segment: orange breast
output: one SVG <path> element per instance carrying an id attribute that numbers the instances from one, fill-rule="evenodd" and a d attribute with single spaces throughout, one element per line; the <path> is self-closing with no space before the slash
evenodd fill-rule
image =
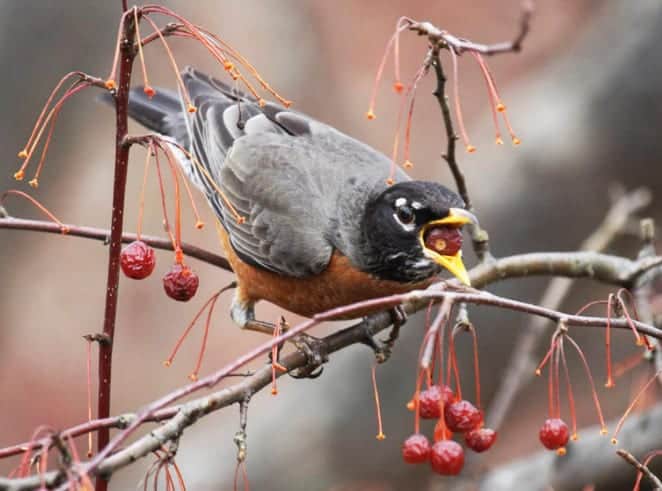
<path id="1" fill-rule="evenodd" d="M 252 266 L 244 262 L 238 257 L 230 244 L 228 236 L 223 227 L 219 226 L 219 233 L 225 253 L 237 277 L 239 299 L 246 301 L 266 300 L 301 316 L 310 317 L 323 311 L 360 301 L 398 293 L 402 293 L 427 286 L 433 279 L 415 284 L 398 282 L 378 279 L 355 268 L 346 257 L 335 251 L 327 268 L 319 275 L 303 278 L 293 278 Z M 360 311 L 343 318 L 358 318 L 378 309 Z"/>

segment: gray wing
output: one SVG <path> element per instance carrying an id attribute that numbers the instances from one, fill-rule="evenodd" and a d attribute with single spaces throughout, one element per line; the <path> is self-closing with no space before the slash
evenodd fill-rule
<path id="1" fill-rule="evenodd" d="M 364 203 L 372 193 L 383 191 L 391 160 L 371 148 L 314 119 L 269 103 L 260 107 L 255 100 L 196 70 L 188 68 L 181 75 L 197 111 L 192 117 L 182 110 L 175 114 L 145 117 L 146 107 L 142 111 L 142 120 L 161 120 L 166 132 L 190 149 L 225 196 L 221 197 L 208 177 L 180 153 L 180 160 L 191 180 L 202 189 L 228 233 L 233 248 L 242 260 L 265 269 L 290 276 L 303 277 L 318 273 L 325 269 L 335 248 L 346 249 L 358 240 L 359 223 Z M 237 223 L 232 208 L 245 219 L 245 223 Z M 397 180 L 407 180 L 407 176 L 398 169 Z"/>
<path id="2" fill-rule="evenodd" d="M 225 195 L 224 200 L 205 176 L 195 169 L 213 208 L 223 223 L 235 252 L 246 262 L 285 275 L 303 277 L 320 272 L 328 265 L 333 248 L 324 235 L 326 218 L 323 210 L 310 204 L 320 200 L 315 187 L 309 182 L 307 173 L 298 171 L 298 163 L 315 149 L 297 143 L 296 132 L 302 133 L 307 128 L 289 124 L 286 118 L 279 122 L 279 107 L 270 104 L 262 108 L 244 95 L 233 91 L 223 84 L 189 68 L 184 74 L 183 80 L 198 110 L 189 125 L 192 150 Z M 234 211 L 246 220 L 238 224 Z"/>

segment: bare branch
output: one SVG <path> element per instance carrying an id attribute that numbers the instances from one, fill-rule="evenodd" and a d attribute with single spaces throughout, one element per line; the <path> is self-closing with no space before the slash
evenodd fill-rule
<path id="1" fill-rule="evenodd" d="M 6 217 L 4 218 L 0 217 L 0 229 L 14 229 L 58 234 L 62 235 L 62 231 L 61 226 L 53 222 Z M 232 272 L 229 262 L 223 257 L 193 245 L 182 242 L 181 246 L 184 254 L 188 256 Z M 109 242 L 110 231 L 97 228 L 64 224 L 68 229 L 67 235 L 103 241 L 105 243 Z M 155 248 L 163 250 L 173 250 L 172 242 L 168 239 L 153 236 L 141 235 L 141 240 Z M 136 234 L 130 233 L 123 233 L 121 239 L 123 243 L 128 243 L 137 240 Z"/>
<path id="2" fill-rule="evenodd" d="M 522 483 L 526 483 L 526 489 L 553 489 L 557 491 L 574 491 L 588 484 L 593 484 L 596 489 L 631 489 L 635 477 L 613 451 L 607 437 L 600 435 L 600 428 L 595 426 L 582 430 L 580 440 L 569 445 L 567 454 L 563 457 L 558 457 L 554 452 L 542 451 L 496 468 L 482 477 L 479 488 L 482 491 L 508 491 L 521 488 Z M 649 411 L 632 417 L 626 421 L 618 438 L 630 452 L 639 455 L 662 446 L 662 437 L 659 432 L 651 430 L 662 426 L 662 405 L 657 405 Z"/>
<path id="3" fill-rule="evenodd" d="M 632 454 L 627 451 L 623 449 L 618 449 L 617 454 L 621 457 L 627 462 L 644 475 L 650 482 L 654 487 L 654 491 L 662 491 L 662 483 L 658 477 L 654 474 L 651 471 L 647 466 L 639 462 Z"/>
<path id="4" fill-rule="evenodd" d="M 519 31 L 512 41 L 490 44 L 485 44 L 475 43 L 452 35 L 446 31 L 439 28 L 428 22 L 419 22 L 410 20 L 409 29 L 421 35 L 427 36 L 429 41 L 432 46 L 443 47 L 451 46 L 458 55 L 465 51 L 472 51 L 486 55 L 492 55 L 511 52 L 517 52 L 521 51 L 523 42 L 530 31 L 530 25 L 533 12 L 533 4 L 530 0 L 525 0 L 522 4 L 521 14 L 519 26 Z"/>
<path id="5" fill-rule="evenodd" d="M 263 343 L 215 373 L 174 391 L 155 401 L 133 417 L 126 429 L 121 432 L 100 452 L 93 459 L 80 465 L 79 473 L 104 477 L 159 448 L 165 442 L 179 438 L 184 429 L 192 425 L 201 417 L 213 411 L 242 400 L 270 384 L 272 374 L 270 365 L 265 367 L 236 385 L 187 403 L 178 408 L 166 409 L 168 405 L 199 390 L 212 387 L 245 364 L 267 353 L 275 346 L 302 333 L 324 321 L 376 306 L 386 308 L 402 304 L 406 310 L 412 312 L 433 301 L 447 299 L 451 301 L 490 305 L 543 316 L 558 321 L 562 320 L 568 325 L 606 327 L 607 319 L 603 318 L 568 315 L 538 306 L 504 298 L 480 291 L 452 291 L 440 290 L 441 284 L 427 290 L 366 301 L 328 311 L 292 328 L 282 335 Z M 374 335 L 387 328 L 393 322 L 388 312 L 380 312 L 355 325 L 332 334 L 322 340 L 325 352 L 329 354 L 363 341 L 366 335 Z M 145 422 L 154 419 L 162 411 L 175 411 L 174 416 L 164 424 L 125 448 L 118 450 L 119 446 Z M 23 490 L 34 489 L 39 486 L 39 478 L 9 481 L 5 488 L 0 481 L 0 490 Z M 280 361 L 289 371 L 306 366 L 308 361 L 303 353 L 297 351 Z M 662 339 L 662 331 L 636 321 L 637 330 L 652 336 Z M 630 329 L 626 319 L 612 319 L 611 324 L 613 328 Z M 59 479 L 57 473 L 49 473 L 48 482 L 55 482 Z"/>

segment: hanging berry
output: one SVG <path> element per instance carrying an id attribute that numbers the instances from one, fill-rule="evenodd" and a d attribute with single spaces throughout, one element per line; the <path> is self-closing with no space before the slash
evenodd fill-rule
<path id="1" fill-rule="evenodd" d="M 184 264 L 179 263 L 175 263 L 167 273 L 163 276 L 163 285 L 167 295 L 177 301 L 188 301 L 196 294 L 199 283 L 199 279 L 196 273 Z"/>
<path id="2" fill-rule="evenodd" d="M 121 269 L 126 276 L 133 279 L 143 279 L 149 276 L 154 270 L 156 262 L 154 249 L 141 240 L 136 240 L 128 245 L 121 251 L 120 260 Z"/>
<path id="3" fill-rule="evenodd" d="M 478 427 L 482 421 L 482 414 L 472 403 L 466 400 L 462 400 L 452 403 L 445 407 L 444 415 L 446 424 L 451 431 L 456 432 L 466 432 L 474 429 Z"/>
<path id="4" fill-rule="evenodd" d="M 444 406 L 451 404 L 455 397 L 451 388 L 443 384 L 436 384 L 421 392 L 419 399 L 419 410 L 421 418 L 428 419 L 436 419 L 441 417 L 441 404 L 442 398 Z"/>
<path id="5" fill-rule="evenodd" d="M 464 452 L 462 447 L 456 442 L 452 440 L 441 440 L 433 445 L 430 455 L 430 463 L 433 470 L 442 475 L 456 475 L 460 473 L 464 464 Z"/>
<path id="6" fill-rule="evenodd" d="M 489 450 L 496 440 L 497 434 L 494 430 L 487 428 L 478 428 L 465 433 L 465 442 L 468 448 L 479 453 Z"/>
<path id="7" fill-rule="evenodd" d="M 427 437 L 419 433 L 417 433 L 412 435 L 403 442 L 402 449 L 402 455 L 403 459 L 406 463 L 415 464 L 426 462 L 430 457 L 431 448 L 430 443 Z"/>
<path id="8" fill-rule="evenodd" d="M 567 425 L 561 418 L 548 418 L 544 423 L 539 432 L 539 437 L 542 444 L 547 448 L 551 450 L 556 450 L 561 453 L 565 453 L 564 448 L 568 442 L 570 433 Z"/>

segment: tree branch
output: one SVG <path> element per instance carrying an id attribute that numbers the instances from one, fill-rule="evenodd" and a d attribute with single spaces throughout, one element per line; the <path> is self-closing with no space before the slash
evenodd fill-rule
<path id="1" fill-rule="evenodd" d="M 91 460 L 74 469 L 81 474 L 107 477 L 114 471 L 159 448 L 164 442 L 179 438 L 184 430 L 204 415 L 244 399 L 269 385 L 272 376 L 271 365 L 264 367 L 238 384 L 192 401 L 177 408 L 165 408 L 175 401 L 203 389 L 215 386 L 229 374 L 268 352 L 275 346 L 302 333 L 324 321 L 373 307 L 387 308 L 402 304 L 406 310 L 412 312 L 421 308 L 431 301 L 439 301 L 446 298 L 458 302 L 490 305 L 543 316 L 557 321 L 562 320 L 568 325 L 605 327 L 608 320 L 604 318 L 568 315 L 538 306 L 500 297 L 481 291 L 449 291 L 440 289 L 445 285 L 439 283 L 430 289 L 361 302 L 328 311 L 292 328 L 282 335 L 263 343 L 215 373 L 174 391 L 149 405 L 141 412 L 124 420 L 131 419 L 126 428 L 110 441 L 108 445 Z M 343 329 L 324 338 L 322 344 L 325 354 L 330 354 L 363 341 L 389 327 L 392 321 L 390 313 L 380 312 L 353 326 Z M 158 416 L 172 415 L 174 411 L 174 416 L 164 424 L 125 448 L 117 450 L 135 430 L 145 422 L 154 419 Z M 25 490 L 38 488 L 41 477 L 6 481 L 6 487 L 0 482 L 0 490 Z M 308 361 L 304 353 L 295 352 L 280 361 L 289 371 L 307 366 Z M 662 331 L 642 323 L 634 322 L 639 331 L 658 338 L 662 338 Z M 629 323 L 624 319 L 611 319 L 612 328 L 629 329 Z M 61 479 L 56 471 L 45 475 L 47 482 L 57 485 Z"/>
<path id="2" fill-rule="evenodd" d="M 11 229 L 42 232 L 79 237 L 103 241 L 105 243 L 109 242 L 110 231 L 97 228 L 64 224 L 68 229 L 67 233 L 63 234 L 60 225 L 46 221 L 22 219 L 7 216 L 0 219 L 0 229 Z M 185 255 L 232 272 L 230 264 L 224 257 L 190 244 L 182 243 L 181 247 Z M 152 247 L 163 250 L 173 250 L 172 243 L 169 239 L 141 234 L 141 239 Z M 121 238 L 122 243 L 128 243 L 137 240 L 136 234 L 130 233 L 124 233 Z"/>
<path id="3" fill-rule="evenodd" d="M 650 482 L 654 487 L 654 491 L 662 491 L 662 483 L 658 477 L 645 465 L 638 461 L 632 454 L 622 448 L 616 451 L 618 455 L 631 465 L 639 472 L 643 474 Z"/>
<path id="4" fill-rule="evenodd" d="M 567 456 L 559 457 L 553 452 L 547 451 L 537 452 L 533 455 L 496 468 L 481 478 L 480 491 L 508 491 L 525 487 L 532 490 L 554 489 L 556 491 L 575 491 L 591 483 L 599 490 L 619 490 L 630 489 L 636 477 L 633 473 L 627 472 L 628 466 L 611 451 L 608 437 L 600 435 L 600 427 L 594 426 L 581 431 L 586 436 L 568 446 Z M 641 455 L 662 445 L 662 435 L 654 428 L 660 428 L 662 424 L 662 405 L 658 405 L 647 412 L 632 416 L 626 421 L 619 435 L 619 441 L 633 454 Z"/>
<path id="5" fill-rule="evenodd" d="M 533 4 L 530 0 L 526 0 L 522 3 L 521 12 L 518 32 L 512 41 L 490 44 L 485 44 L 475 43 L 462 38 L 457 37 L 444 30 L 440 29 L 429 22 L 419 22 L 408 19 L 409 23 L 409 29 L 421 35 L 426 36 L 432 46 L 442 47 L 451 46 L 459 54 L 465 51 L 472 51 L 486 55 L 491 55 L 521 51 L 523 42 L 530 31 L 530 25 L 533 12 Z"/>

